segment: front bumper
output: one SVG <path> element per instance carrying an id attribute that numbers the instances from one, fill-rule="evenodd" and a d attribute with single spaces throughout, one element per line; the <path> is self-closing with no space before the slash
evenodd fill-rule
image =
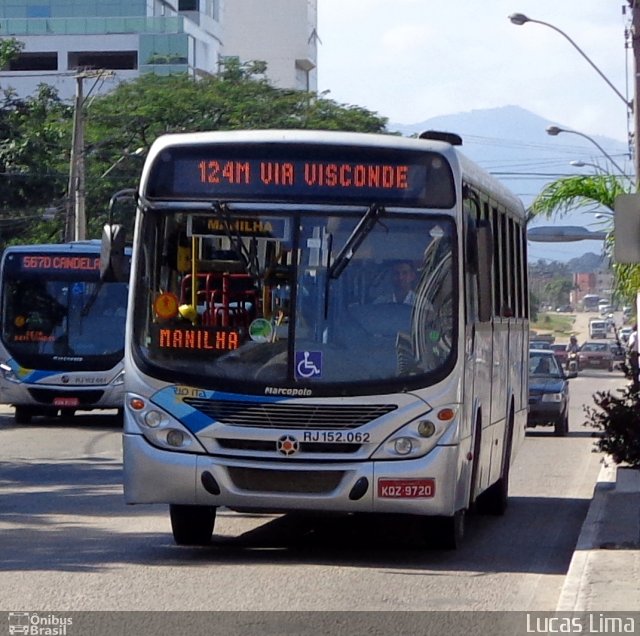
<path id="1" fill-rule="evenodd" d="M 352 462 L 295 462 L 290 460 L 266 461 L 242 460 L 161 450 L 151 445 L 141 435 L 125 433 L 123 437 L 124 472 L 124 490 L 126 503 L 163 503 L 193 505 L 226 506 L 230 508 L 280 512 L 295 511 L 376 512 L 425 515 L 452 515 L 456 509 L 455 501 L 458 484 L 457 446 L 438 446 L 425 456 L 411 460 Z M 393 498 L 378 496 L 378 479 L 417 479 L 433 479 L 435 486 L 431 497 Z"/>
<path id="2" fill-rule="evenodd" d="M 554 424 L 557 421 L 561 420 L 564 415 L 566 408 L 565 403 L 546 403 L 539 402 L 535 403 L 530 403 L 527 421 L 527 426 L 548 425 Z"/>
<path id="3" fill-rule="evenodd" d="M 105 409 L 122 408 L 124 400 L 124 384 L 114 385 L 69 386 L 19 383 L 3 381 L 0 388 L 3 403 L 15 406 L 29 406 L 45 409 L 74 408 L 78 410 Z M 59 403 L 66 400 L 71 400 L 65 405 Z M 71 406 L 72 402 L 77 402 L 77 406 Z"/>

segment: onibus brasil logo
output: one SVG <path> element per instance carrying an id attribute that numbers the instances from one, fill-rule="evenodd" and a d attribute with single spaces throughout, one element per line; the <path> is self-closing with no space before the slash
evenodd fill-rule
<path id="1" fill-rule="evenodd" d="M 69 617 L 64 617 L 51 613 L 25 612 L 8 612 L 9 635 L 16 635 L 39 636 L 66 636 L 69 634 L 68 627 L 72 625 L 73 618 Z"/>

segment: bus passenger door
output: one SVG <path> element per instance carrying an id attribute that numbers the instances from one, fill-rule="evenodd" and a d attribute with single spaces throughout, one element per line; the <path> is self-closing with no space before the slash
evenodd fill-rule
<path id="1" fill-rule="evenodd" d="M 480 305 L 480 293 L 487 293 L 482 287 L 478 273 L 480 256 L 475 223 L 472 216 L 473 211 L 467 210 L 465 232 L 466 240 L 464 276 L 465 292 L 464 296 L 465 310 L 463 406 L 464 417 L 461 438 L 466 438 L 469 448 L 477 457 L 475 481 L 476 492 L 486 487 L 489 482 L 489 464 L 490 448 L 481 449 L 486 440 L 482 430 L 476 431 L 476 423 L 483 428 L 489 426 L 491 405 L 492 359 L 493 328 L 490 316 L 481 316 Z M 479 412 L 482 421 L 475 422 Z M 475 448 L 476 441 L 481 445 Z"/>

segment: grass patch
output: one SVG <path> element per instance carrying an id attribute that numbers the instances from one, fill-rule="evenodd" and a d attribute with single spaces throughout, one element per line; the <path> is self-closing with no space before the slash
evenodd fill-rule
<path id="1" fill-rule="evenodd" d="M 572 334 L 572 330 L 575 319 L 575 315 L 560 315 L 553 313 L 539 313 L 537 322 L 532 322 L 530 326 L 531 330 L 535 331 L 539 334 L 552 334 L 556 336 L 568 336 Z"/>

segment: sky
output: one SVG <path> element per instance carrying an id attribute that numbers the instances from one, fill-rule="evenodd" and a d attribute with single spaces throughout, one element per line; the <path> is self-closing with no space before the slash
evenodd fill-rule
<path id="1" fill-rule="evenodd" d="M 359 105 L 388 118 L 391 124 L 415 124 L 433 117 L 504 106 L 519 106 L 557 124 L 590 135 L 601 135 L 627 143 L 629 122 L 625 103 L 562 33 L 547 26 L 531 22 L 517 27 L 507 17 L 515 12 L 551 24 L 573 41 L 624 97 L 632 96 L 633 52 L 626 47 L 625 31 L 629 26 L 632 12 L 622 13 L 628 0 L 377 0 L 318 0 L 318 90 L 337 103 Z M 530 243 L 530 257 L 564 260 L 588 251 L 600 253 L 601 242 L 587 241 L 576 243 Z M 550 137 L 550 143 L 566 143 Z"/>
<path id="2" fill-rule="evenodd" d="M 622 99 L 615 93 L 564 36 L 548 26 L 530 23 L 518 27 L 508 20 L 509 14 L 518 13 L 551 24 L 571 38 L 624 96 L 633 88 L 626 79 L 633 64 L 632 53 L 625 48 L 625 30 L 631 17 L 622 13 L 627 0 L 367 0 L 318 0 L 318 91 L 331 91 L 326 96 L 340 103 L 362 106 L 388 118 L 393 123 L 413 124 L 435 116 L 515 104 L 543 117 L 590 135 L 599 134 L 623 141 L 627 139 L 627 111 Z"/>

